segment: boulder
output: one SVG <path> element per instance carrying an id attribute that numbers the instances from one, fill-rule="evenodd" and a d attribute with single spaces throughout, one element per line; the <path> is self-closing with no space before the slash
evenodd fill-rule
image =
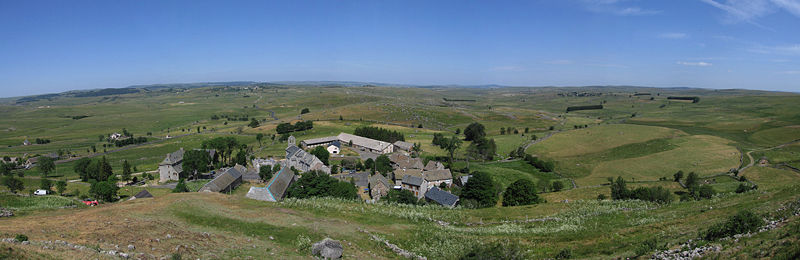
<path id="1" fill-rule="evenodd" d="M 325 259 L 338 259 L 342 257 L 343 252 L 343 248 L 339 241 L 333 240 L 329 238 L 326 238 L 321 241 L 313 244 L 312 249 L 312 255 L 319 256 Z"/>

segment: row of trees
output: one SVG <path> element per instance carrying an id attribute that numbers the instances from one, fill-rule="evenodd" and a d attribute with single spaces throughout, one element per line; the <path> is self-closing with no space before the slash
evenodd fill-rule
<path id="1" fill-rule="evenodd" d="M 384 128 L 365 126 L 357 127 L 354 132 L 354 135 L 360 136 L 377 140 L 385 141 L 386 142 L 393 143 L 397 141 L 405 141 L 405 138 L 403 134 L 397 131 L 392 131 Z"/>
<path id="2" fill-rule="evenodd" d="M 340 181 L 323 172 L 314 170 L 302 174 L 302 177 L 297 181 L 290 185 L 288 192 L 288 196 L 294 198 L 328 197 L 347 199 L 358 199 L 357 189 L 354 184 Z"/>
<path id="3" fill-rule="evenodd" d="M 276 130 L 277 134 L 284 134 L 293 132 L 297 131 L 301 131 L 308 130 L 313 128 L 313 121 L 308 120 L 310 121 L 301 121 L 297 122 L 293 125 L 290 123 L 282 123 L 278 125 L 277 124 Z"/>
<path id="4" fill-rule="evenodd" d="M 129 138 L 120 140 L 116 140 L 113 142 L 115 146 L 120 147 L 136 144 L 146 143 L 149 140 L 145 137 L 133 137 Z"/>
<path id="5" fill-rule="evenodd" d="M 525 161 L 536 168 L 543 172 L 553 172 L 555 167 L 553 162 L 552 161 L 548 161 L 542 160 L 537 157 L 531 156 L 530 154 L 526 154 L 525 157 Z"/>
<path id="6" fill-rule="evenodd" d="M 673 198 L 670 191 L 660 186 L 654 187 L 640 187 L 633 190 L 629 190 L 626 185 L 626 181 L 620 176 L 615 181 L 611 180 L 611 196 L 613 200 L 621 200 L 636 199 L 654 202 L 662 204 L 667 204 L 672 202 Z"/>

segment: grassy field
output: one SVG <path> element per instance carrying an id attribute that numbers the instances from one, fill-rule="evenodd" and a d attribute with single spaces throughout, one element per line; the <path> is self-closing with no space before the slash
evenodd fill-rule
<path id="1" fill-rule="evenodd" d="M 360 259 L 399 258 L 394 253 L 359 230 L 365 230 L 414 253 L 433 259 L 454 259 L 481 244 L 509 241 L 522 247 L 527 258 L 554 258 L 557 253 L 567 248 L 575 258 L 631 258 L 643 239 L 656 238 L 672 248 L 698 236 L 711 222 L 716 223 L 744 208 L 769 213 L 800 197 L 797 172 L 767 167 L 751 167 L 739 174 L 759 185 L 760 190 L 741 194 L 732 193 L 740 182 L 719 174 L 741 165 L 742 152 L 752 151 L 755 158 L 767 156 L 772 164 L 798 165 L 798 144 L 766 150 L 800 138 L 800 98 L 797 94 L 739 90 L 662 89 L 631 87 L 533 88 L 417 88 L 274 86 L 260 89 L 224 87 L 140 91 L 133 94 L 83 98 L 63 97 L 16 104 L 12 98 L 0 102 L 0 156 L 22 157 L 58 152 L 85 157 L 93 144 L 102 153 L 104 142 L 98 136 L 127 130 L 156 142 L 105 155 L 118 175 L 125 159 L 142 171 L 154 170 L 165 155 L 178 149 L 198 149 L 203 141 L 220 136 L 233 136 L 252 150 L 252 156 L 282 158 L 287 143 L 270 139 L 278 123 L 314 120 L 314 129 L 293 133 L 297 141 L 352 132 L 358 126 L 377 126 L 402 132 L 409 142 L 422 143 L 422 157 L 444 157 L 448 153 L 430 143 L 435 132 L 450 136 L 475 121 L 485 125 L 488 138 L 496 140 L 498 158 L 491 162 L 469 161 L 470 170 L 488 172 L 502 189 L 520 178 L 540 182 L 562 181 L 568 189 L 541 194 L 549 203 L 520 207 L 450 210 L 432 206 L 416 207 L 324 199 L 288 200 L 277 204 L 244 199 L 249 183 L 229 195 L 202 193 L 172 194 L 169 189 L 147 188 L 156 198 L 104 204 L 99 207 L 60 208 L 76 202 L 73 197 L 19 197 L 5 193 L 5 187 L 0 188 L 0 205 L 17 209 L 22 216 L 4 220 L 0 228 L 2 238 L 24 233 L 35 241 L 60 239 L 94 248 L 110 249 L 136 243 L 136 252 L 152 254 L 154 259 L 179 253 L 185 258 L 307 258 L 309 244 L 327 236 L 344 241 L 345 257 Z M 684 189 L 670 179 L 675 171 L 697 172 L 721 194 L 709 200 L 658 205 L 639 201 L 596 201 L 598 194 L 610 195 L 607 178 L 621 176 L 630 182 L 628 187 L 661 186 L 673 192 Z M 497 161 L 529 141 L 534 133 L 541 138 L 553 132 L 550 138 L 530 146 L 526 152 L 556 163 L 556 173 L 543 173 L 522 161 Z M 2 244 L 25 258 L 104 258 L 98 254 Z M 756 240 L 749 238 L 743 243 L 726 242 L 721 257 L 754 257 Z M 75 179 L 74 162 L 58 164 L 53 180 Z M 36 168 L 23 172 L 26 191 L 39 186 L 41 172 Z M 467 141 L 456 152 L 454 169 L 466 168 L 465 155 Z M 88 194 L 88 183 L 70 182 L 66 193 Z M 565 111 L 569 106 L 603 104 L 603 110 Z M 700 96 L 700 103 L 669 101 L 666 96 Z M 143 187 L 124 187 L 119 191 L 124 199 L 140 191 Z M 49 144 L 22 146 L 22 140 L 51 139 Z M 516 128 L 521 133 L 500 135 L 500 128 Z M 249 117 L 259 120 L 260 127 L 248 128 Z M 259 145 L 254 135 L 264 133 L 268 137 Z M 632 95 L 636 92 L 651 92 L 653 97 Z M 595 93 L 581 98 L 569 93 Z M 753 237 L 775 238 L 773 233 Z M 461 98 L 474 101 L 446 101 Z M 303 107 L 312 112 L 301 115 Z"/>

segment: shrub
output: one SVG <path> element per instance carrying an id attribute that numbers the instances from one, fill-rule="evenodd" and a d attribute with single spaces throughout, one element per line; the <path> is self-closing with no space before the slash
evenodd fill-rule
<path id="1" fill-rule="evenodd" d="M 701 185 L 698 190 L 698 195 L 700 198 L 704 198 L 708 199 L 712 197 L 716 194 L 716 191 L 709 185 Z"/>
<path id="2" fill-rule="evenodd" d="M 607 198 L 605 194 L 598 194 L 597 199 L 597 200 L 601 201 L 606 199 Z"/>
<path id="3" fill-rule="evenodd" d="M 568 259 L 572 258 L 572 253 L 570 249 L 568 248 L 564 248 L 553 258 L 558 259 Z"/>
<path id="4" fill-rule="evenodd" d="M 708 230 L 704 232 L 703 237 L 706 240 L 711 241 L 726 237 L 755 231 L 764 224 L 764 223 L 761 217 L 749 211 L 740 211 L 735 215 L 730 217 L 724 222 L 713 225 Z"/>
<path id="5" fill-rule="evenodd" d="M 29 239 L 26 235 L 22 234 L 18 234 L 15 236 L 15 240 L 18 242 L 22 242 L 30 240 Z"/>
<path id="6" fill-rule="evenodd" d="M 172 193 L 176 193 L 189 192 L 189 190 L 183 178 L 181 178 L 175 187 L 172 191 Z"/>
<path id="7" fill-rule="evenodd" d="M 663 250 L 667 248 L 666 243 L 659 243 L 659 240 L 656 238 L 650 238 L 652 239 L 647 239 L 637 246 L 634 250 L 635 253 L 637 257 L 642 256 L 654 251 L 659 250 Z"/>
<path id="8" fill-rule="evenodd" d="M 346 199 L 355 199 L 358 197 L 357 192 L 357 188 L 353 184 L 346 182 L 342 182 L 320 171 L 310 171 L 303 174 L 301 178 L 290 186 L 288 192 L 288 196 L 294 198 L 327 197 L 334 197 Z"/>
<path id="9" fill-rule="evenodd" d="M 111 201 L 115 200 L 117 196 L 117 192 L 119 189 L 115 183 L 111 181 L 104 181 L 100 182 L 95 182 L 91 184 L 90 188 L 89 193 L 98 198 L 104 201 Z"/>
<path id="10" fill-rule="evenodd" d="M 563 183 L 560 181 L 556 181 L 552 183 L 552 191 L 556 192 L 561 191 L 564 187 Z"/>
<path id="11" fill-rule="evenodd" d="M 494 182 L 489 174 L 482 172 L 474 172 L 461 193 L 461 198 L 465 200 L 470 199 L 476 201 L 478 207 L 491 207 L 495 205 L 498 199 L 496 187 Z"/>
<path id="12" fill-rule="evenodd" d="M 747 184 L 740 183 L 735 192 L 738 193 L 743 193 L 751 190 L 756 189 L 756 186 L 752 187 L 749 185 L 745 185 Z"/>
<path id="13" fill-rule="evenodd" d="M 406 190 L 397 190 L 391 189 L 383 199 L 384 201 L 389 202 L 403 204 L 408 204 L 413 205 L 417 204 L 417 198 L 410 191 Z"/>
<path id="14" fill-rule="evenodd" d="M 532 181 L 525 179 L 520 179 L 509 185 L 506 190 L 503 197 L 503 206 L 515 206 L 535 204 L 543 201 L 536 193 L 536 189 L 535 185 Z"/>

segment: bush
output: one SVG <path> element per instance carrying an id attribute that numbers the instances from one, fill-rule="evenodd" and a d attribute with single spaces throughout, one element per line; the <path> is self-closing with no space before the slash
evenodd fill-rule
<path id="1" fill-rule="evenodd" d="M 183 178 L 180 178 L 179 181 L 176 186 L 172 191 L 172 193 L 176 193 L 189 192 L 189 190 Z"/>
<path id="2" fill-rule="evenodd" d="M 642 256 L 654 251 L 659 250 L 664 250 L 667 248 L 666 243 L 659 243 L 659 240 L 656 238 L 652 238 L 644 241 L 635 248 L 634 251 L 637 257 Z"/>
<path id="3" fill-rule="evenodd" d="M 698 190 L 698 195 L 700 198 L 704 198 L 708 199 L 712 197 L 716 194 L 716 191 L 709 185 L 701 185 Z"/>
<path id="4" fill-rule="evenodd" d="M 558 259 L 568 259 L 572 258 L 572 253 L 570 249 L 568 248 L 564 248 L 553 258 Z"/>
<path id="5" fill-rule="evenodd" d="M 561 191 L 564 187 L 563 183 L 560 181 L 556 181 L 552 183 L 552 191 L 556 192 Z"/>
<path id="6" fill-rule="evenodd" d="M 119 189 L 114 182 L 110 181 L 103 181 L 101 182 L 95 182 L 91 184 L 89 192 L 93 196 L 104 201 L 111 201 L 115 200 L 117 196 L 117 192 Z"/>
<path id="7" fill-rule="evenodd" d="M 520 179 L 509 185 L 506 190 L 503 197 L 503 206 L 515 206 L 535 204 L 543 201 L 536 193 L 536 189 L 535 185 L 532 181 L 525 179 Z"/>
<path id="8" fill-rule="evenodd" d="M 598 194 L 597 199 L 598 200 L 602 201 L 603 200 L 607 199 L 606 195 L 604 194 Z"/>
<path id="9" fill-rule="evenodd" d="M 706 240 L 711 241 L 738 234 L 746 233 L 758 230 L 764 223 L 761 217 L 749 211 L 740 211 L 735 215 L 728 218 L 725 222 L 716 224 L 712 226 L 706 231 L 704 232 L 703 237 Z"/>
<path id="10" fill-rule="evenodd" d="M 410 191 L 406 190 L 397 190 L 392 189 L 388 193 L 383 199 L 384 201 L 389 202 L 403 204 L 408 204 L 413 205 L 417 204 L 417 198 Z"/>
<path id="11" fill-rule="evenodd" d="M 743 183 L 740 183 L 735 192 L 738 193 L 743 193 L 752 190 L 756 189 L 756 187 L 755 186 L 751 187 L 750 185 L 747 185 Z"/>
<path id="12" fill-rule="evenodd" d="M 18 242 L 22 242 L 30 240 L 29 239 L 26 235 L 22 234 L 18 234 L 15 236 L 15 240 Z"/>
<path id="13" fill-rule="evenodd" d="M 470 199 L 476 202 L 478 207 L 491 207 L 495 205 L 498 199 L 497 192 L 494 181 L 489 174 L 482 172 L 474 172 L 461 193 L 461 199 L 465 200 Z"/>

